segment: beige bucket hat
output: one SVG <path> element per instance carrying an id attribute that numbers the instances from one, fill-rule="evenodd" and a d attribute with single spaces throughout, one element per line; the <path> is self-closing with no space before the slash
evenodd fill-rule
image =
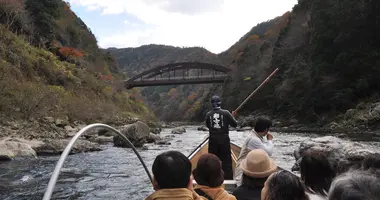
<path id="1" fill-rule="evenodd" d="M 278 170 L 278 166 L 275 163 L 268 155 L 264 150 L 260 149 L 253 149 L 255 150 L 251 150 L 247 155 L 246 158 L 242 160 L 241 165 L 241 170 L 242 168 L 244 174 L 250 177 L 257 178 L 263 178 L 267 177 Z"/>

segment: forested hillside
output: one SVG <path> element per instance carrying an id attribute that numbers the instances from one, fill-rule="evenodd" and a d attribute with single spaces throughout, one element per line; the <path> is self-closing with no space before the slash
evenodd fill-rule
<path id="1" fill-rule="evenodd" d="M 125 71 L 130 77 L 138 74 L 148 69 L 166 64 L 189 61 L 193 61 L 211 63 L 222 65 L 222 63 L 217 56 L 203 48 L 197 47 L 187 48 L 183 48 L 161 45 L 146 45 L 136 48 L 131 48 L 119 49 L 111 48 L 106 50 L 116 57 L 122 71 Z M 201 101 L 209 95 L 211 85 L 181 85 L 179 86 L 167 86 L 145 87 L 141 89 L 141 93 L 147 101 L 150 109 L 162 120 L 186 120 L 194 118 L 194 113 L 198 112 L 201 106 Z"/>
<path id="2" fill-rule="evenodd" d="M 3 117 L 18 119 L 39 119 L 46 116 L 57 117 L 67 117 L 72 121 L 77 120 L 89 123 L 97 121 L 110 122 L 120 118 L 135 116 L 137 112 L 140 116 L 153 117 L 143 103 L 138 101 L 134 96 L 138 95 L 138 91 L 134 90 L 126 92 L 123 88 L 121 82 L 126 77 L 118 71 L 117 63 L 112 55 L 103 52 L 98 46 L 96 39 L 89 28 L 83 22 L 70 8 L 69 4 L 61 0 L 0 0 L 0 112 Z"/>
<path id="3" fill-rule="evenodd" d="M 232 66 L 238 68 L 226 83 L 223 88 L 223 95 L 224 105 L 230 110 L 234 110 L 271 72 L 271 63 L 275 48 L 280 36 L 288 25 L 291 13 L 287 12 L 280 17 L 259 24 L 244 36 L 234 45 L 226 51 L 221 53 L 220 56 L 230 62 Z M 268 90 L 271 84 L 268 84 L 246 104 L 239 114 L 242 115 L 251 114 L 252 111 L 264 110 L 265 112 L 268 108 L 266 96 L 273 94 Z M 270 82 L 273 83 L 273 77 Z M 256 103 L 260 101 L 260 105 Z"/>
<path id="4" fill-rule="evenodd" d="M 297 119 L 301 122 L 323 126 L 333 121 L 340 122 L 341 127 L 347 127 L 358 125 L 370 126 L 379 124 L 380 109 L 378 99 L 380 68 L 380 36 L 378 32 L 380 28 L 379 12 L 380 2 L 375 0 L 365 1 L 334 1 L 320 0 L 316 1 L 300 0 L 291 13 L 283 16 L 286 23 L 279 33 L 278 37 L 273 39 L 269 44 L 269 48 L 262 43 L 260 47 L 254 46 L 248 49 L 249 53 L 242 56 L 237 64 L 238 67 L 252 70 L 253 77 L 249 80 L 250 84 L 257 86 L 262 79 L 276 68 L 280 68 L 279 73 L 244 108 L 244 113 L 263 113 L 284 119 Z M 233 96 L 235 91 L 242 88 L 241 77 L 242 69 L 238 71 L 224 89 L 224 97 L 227 101 L 228 108 L 234 108 L 238 103 Z M 261 61 L 268 62 L 261 67 Z M 250 90 L 243 90 L 246 96 Z M 329 125 L 339 126 L 334 123 Z"/>

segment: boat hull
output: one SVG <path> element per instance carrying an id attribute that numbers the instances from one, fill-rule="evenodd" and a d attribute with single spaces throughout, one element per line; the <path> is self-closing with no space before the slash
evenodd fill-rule
<path id="1" fill-rule="evenodd" d="M 189 156 L 188 158 L 189 158 L 192 165 L 192 169 L 193 171 L 196 167 L 198 161 L 201 156 L 208 153 L 208 138 L 202 142 Z M 241 147 L 236 144 L 232 142 L 230 142 L 231 151 L 232 163 L 232 167 L 234 172 L 237 163 L 237 159 L 240 153 L 241 149 Z M 225 189 L 230 191 L 234 188 L 236 187 L 236 181 L 234 180 L 224 180 L 223 186 L 224 184 Z M 196 185 L 196 181 L 194 180 L 193 182 L 195 186 Z"/>

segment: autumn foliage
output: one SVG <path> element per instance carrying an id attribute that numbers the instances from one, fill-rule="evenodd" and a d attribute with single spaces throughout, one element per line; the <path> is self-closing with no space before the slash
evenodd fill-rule
<path id="1" fill-rule="evenodd" d="M 111 75 L 105 75 L 99 74 L 98 77 L 99 80 L 113 80 L 113 76 Z"/>
<path id="2" fill-rule="evenodd" d="M 65 2 L 64 10 L 72 17 L 75 17 L 74 13 L 72 12 L 70 3 L 69 2 Z"/>
<path id="3" fill-rule="evenodd" d="M 193 92 L 188 96 L 187 100 L 188 98 L 188 101 L 192 101 L 197 98 L 197 94 Z"/>
<path id="4" fill-rule="evenodd" d="M 248 37 L 248 41 L 251 42 L 255 41 L 260 38 L 258 35 L 254 34 L 255 35 L 252 35 Z"/>
<path id="5" fill-rule="evenodd" d="M 178 95 L 177 90 L 174 88 L 173 88 L 169 90 L 168 95 L 170 97 L 177 97 Z"/>
<path id="6" fill-rule="evenodd" d="M 63 55 L 66 57 L 69 57 L 78 58 L 83 56 L 83 53 L 76 49 L 71 47 L 60 47 L 58 51 Z"/>
<path id="7" fill-rule="evenodd" d="M 69 2 L 65 2 L 65 7 L 63 8 L 67 11 L 71 10 L 71 6 Z"/>
<path id="8" fill-rule="evenodd" d="M 273 32 L 271 29 L 267 31 L 263 34 L 266 36 L 270 36 Z"/>

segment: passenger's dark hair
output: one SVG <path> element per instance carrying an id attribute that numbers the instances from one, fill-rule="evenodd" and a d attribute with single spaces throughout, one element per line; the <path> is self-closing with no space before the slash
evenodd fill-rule
<path id="1" fill-rule="evenodd" d="M 301 178 L 307 187 L 313 190 L 308 192 L 319 194 L 318 195 L 326 196 L 329 189 L 332 181 L 335 176 L 335 173 L 327 158 L 323 154 L 319 152 L 309 150 L 304 152 L 300 163 L 300 168 Z"/>
<path id="2" fill-rule="evenodd" d="M 191 164 L 189 160 L 186 156 L 181 153 L 177 151 L 167 151 L 157 156 L 153 164 L 152 169 L 153 174 L 156 181 L 160 189 L 181 188 L 187 188 L 190 179 L 191 173 Z"/>
<path id="3" fill-rule="evenodd" d="M 193 172 L 193 176 L 197 183 L 198 184 L 211 187 L 218 187 L 222 185 L 224 180 L 224 173 L 222 169 L 222 164 L 220 160 L 216 155 L 209 153 L 202 155 L 198 160 L 196 168 Z"/>
<path id="4" fill-rule="evenodd" d="M 246 175 L 243 172 L 242 179 L 242 185 L 249 188 L 261 188 L 265 185 L 264 184 L 268 177 L 262 178 L 258 178 L 250 177 Z"/>
<path id="5" fill-rule="evenodd" d="M 349 171 L 339 176 L 335 179 L 331 185 L 329 192 L 329 200 L 376 200 L 380 199 L 380 179 L 375 176 L 371 173 L 364 171 L 358 170 L 353 171 Z"/>
<path id="6" fill-rule="evenodd" d="M 268 181 L 268 195 L 265 200 L 309 200 L 309 198 L 305 191 L 305 187 L 301 180 L 295 175 L 288 171 L 282 170 L 275 173 L 271 177 Z"/>
<path id="7" fill-rule="evenodd" d="M 263 132 L 267 129 L 269 129 L 272 125 L 272 121 L 268 119 L 263 117 L 258 117 L 260 118 L 257 118 L 255 123 L 254 130 L 257 132 Z"/>

